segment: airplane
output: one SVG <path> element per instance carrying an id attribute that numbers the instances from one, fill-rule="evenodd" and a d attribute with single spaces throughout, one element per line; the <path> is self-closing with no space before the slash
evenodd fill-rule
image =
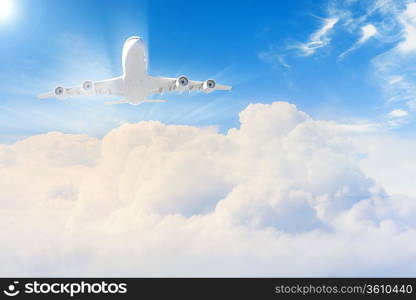
<path id="1" fill-rule="evenodd" d="M 84 81 L 80 86 L 72 87 L 57 86 L 53 91 L 38 95 L 39 99 L 52 98 L 56 98 L 61 100 L 70 97 L 98 95 L 120 96 L 124 99 L 106 103 L 113 104 L 120 104 L 127 103 L 137 105 L 146 102 L 165 102 L 165 100 L 155 99 L 147 99 L 148 95 L 158 94 L 162 95 L 169 92 L 200 91 L 205 93 L 209 93 L 215 90 L 231 90 L 232 86 L 217 84 L 212 78 L 205 81 L 198 81 L 190 80 L 187 76 L 183 75 L 177 78 L 157 77 L 148 75 L 147 70 L 147 53 L 145 44 L 142 37 L 134 36 L 127 39 L 124 44 L 122 54 L 122 59 L 123 75 L 118 77 L 94 82 L 90 80 Z"/>

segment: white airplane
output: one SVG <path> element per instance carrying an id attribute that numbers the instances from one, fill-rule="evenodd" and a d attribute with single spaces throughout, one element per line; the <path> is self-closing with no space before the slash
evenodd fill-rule
<path id="1" fill-rule="evenodd" d="M 201 91 L 205 93 L 209 93 L 215 90 L 231 90 L 231 86 L 217 84 L 213 79 L 209 79 L 203 82 L 191 80 L 184 76 L 176 78 L 154 77 L 147 74 L 147 64 L 146 47 L 142 38 L 134 36 L 127 39 L 123 48 L 122 56 L 123 76 L 95 82 L 88 80 L 84 81 L 81 86 L 73 87 L 68 87 L 58 86 L 51 92 L 38 95 L 39 99 L 52 98 L 64 99 L 64 98 L 88 95 L 100 95 L 121 96 L 125 99 L 107 103 L 114 104 L 128 103 L 137 105 L 146 102 L 165 102 L 164 100 L 150 99 L 146 99 L 148 95 L 157 94 L 162 94 L 177 91 L 181 93 L 185 91 Z"/>

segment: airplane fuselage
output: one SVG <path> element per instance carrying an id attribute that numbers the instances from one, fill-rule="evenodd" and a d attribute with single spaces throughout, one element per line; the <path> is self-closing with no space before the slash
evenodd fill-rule
<path id="1" fill-rule="evenodd" d="M 125 41 L 123 48 L 122 59 L 123 73 L 124 89 L 126 97 L 130 102 L 134 103 L 139 102 L 146 97 L 148 90 L 148 84 L 149 82 L 147 72 L 147 53 L 144 41 L 139 37 L 132 37 Z"/>

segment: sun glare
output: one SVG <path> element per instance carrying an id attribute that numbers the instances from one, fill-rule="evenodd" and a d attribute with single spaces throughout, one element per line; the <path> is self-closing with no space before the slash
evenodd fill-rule
<path id="1" fill-rule="evenodd" d="M 12 0 L 0 0 L 0 20 L 6 19 L 10 17 L 13 13 L 13 5 Z"/>

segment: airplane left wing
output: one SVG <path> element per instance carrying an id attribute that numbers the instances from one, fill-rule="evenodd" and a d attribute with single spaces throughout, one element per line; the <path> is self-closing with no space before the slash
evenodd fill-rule
<path id="1" fill-rule="evenodd" d="M 111 95 L 124 96 L 124 83 L 121 77 L 111 79 L 93 82 L 88 80 L 83 82 L 81 86 L 71 87 L 65 87 L 59 86 L 54 89 L 54 91 L 49 92 L 38 95 L 38 98 L 42 99 L 51 98 L 58 98 L 60 99 L 77 96 L 105 95 Z"/>
<path id="2" fill-rule="evenodd" d="M 214 80 L 210 79 L 204 82 L 200 81 L 189 80 L 186 76 L 181 76 L 178 78 L 151 77 L 150 78 L 152 85 L 153 89 L 151 90 L 151 94 L 160 94 L 177 91 L 181 92 L 188 91 L 201 91 L 205 93 L 209 93 L 215 90 L 232 90 L 232 86 L 217 84 Z"/>

